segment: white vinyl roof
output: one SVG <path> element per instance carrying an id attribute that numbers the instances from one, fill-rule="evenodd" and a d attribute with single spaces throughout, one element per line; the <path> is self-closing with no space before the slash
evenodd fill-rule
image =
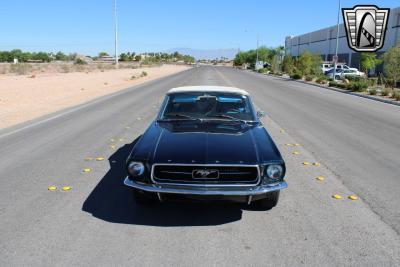
<path id="1" fill-rule="evenodd" d="M 219 86 L 185 86 L 183 87 L 179 87 L 170 89 L 167 93 L 168 94 L 178 93 L 197 92 L 209 92 L 228 93 L 233 93 L 243 95 L 248 95 L 250 94 L 246 91 L 238 88 L 233 87 Z"/>

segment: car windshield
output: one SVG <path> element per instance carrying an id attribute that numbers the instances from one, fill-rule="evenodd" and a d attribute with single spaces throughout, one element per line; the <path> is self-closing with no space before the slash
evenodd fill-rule
<path id="1" fill-rule="evenodd" d="M 249 97 L 245 95 L 233 94 L 225 94 L 208 92 L 210 93 L 186 93 L 172 94 L 167 97 L 163 114 L 162 114 L 161 119 L 186 119 L 190 118 L 195 119 L 212 119 L 237 120 L 242 120 L 251 121 L 255 120 L 253 109 Z"/>

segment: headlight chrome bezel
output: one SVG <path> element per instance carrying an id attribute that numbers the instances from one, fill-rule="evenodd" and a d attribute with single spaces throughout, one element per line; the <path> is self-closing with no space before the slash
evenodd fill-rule
<path id="1" fill-rule="evenodd" d="M 142 176 L 145 172 L 145 167 L 144 163 L 137 161 L 130 161 L 127 165 L 127 171 L 132 178 L 133 176 L 133 178 Z"/>
<path id="2" fill-rule="evenodd" d="M 269 184 L 278 182 L 283 181 L 283 178 L 285 174 L 285 168 L 284 164 L 268 164 L 264 165 L 262 169 L 263 169 L 262 175 L 263 177 L 262 182 L 263 180 L 263 184 Z M 279 175 L 275 175 L 271 172 L 275 171 L 273 170 L 278 171 Z"/>

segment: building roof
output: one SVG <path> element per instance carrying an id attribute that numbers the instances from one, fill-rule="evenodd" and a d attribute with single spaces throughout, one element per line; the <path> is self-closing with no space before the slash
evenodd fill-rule
<path id="1" fill-rule="evenodd" d="M 233 87 L 219 86 L 186 86 L 182 87 L 179 87 L 170 89 L 167 93 L 168 94 L 178 93 L 197 92 L 210 92 L 229 93 L 233 93 L 243 95 L 248 95 L 250 94 L 246 91 L 238 88 Z"/>

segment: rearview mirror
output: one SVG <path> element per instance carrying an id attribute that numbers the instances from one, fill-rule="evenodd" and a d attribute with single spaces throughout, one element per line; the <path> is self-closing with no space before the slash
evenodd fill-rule
<path id="1" fill-rule="evenodd" d="M 265 117 L 265 112 L 263 111 L 257 111 L 257 117 L 260 118 Z"/>

